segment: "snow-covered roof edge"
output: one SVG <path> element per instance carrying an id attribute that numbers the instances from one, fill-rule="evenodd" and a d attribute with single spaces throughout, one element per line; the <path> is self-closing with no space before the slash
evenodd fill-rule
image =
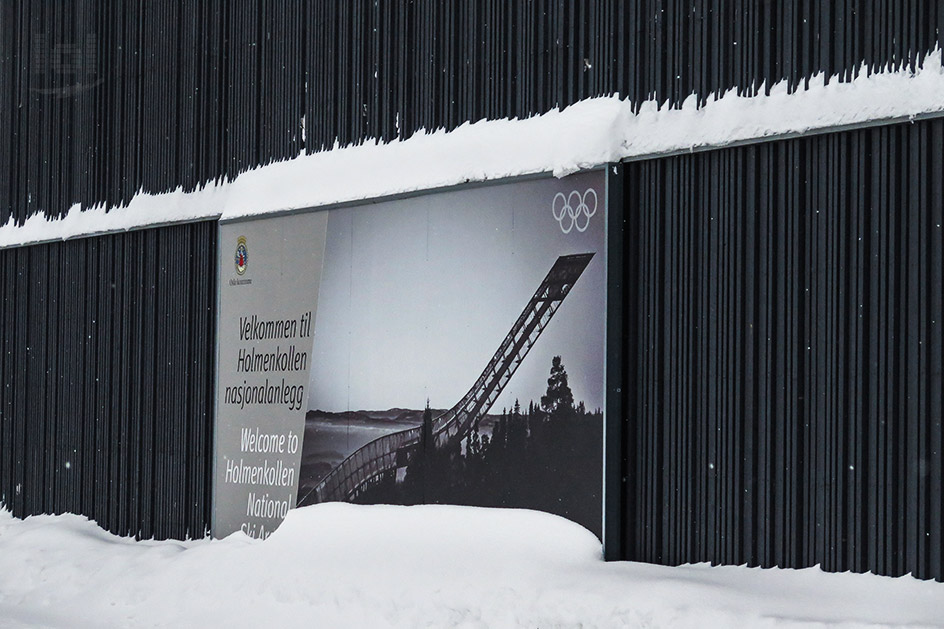
<path id="1" fill-rule="evenodd" d="M 11 221 L 0 227 L 0 248 L 210 218 L 236 218 L 302 208 L 314 208 L 478 182 L 544 173 L 559 177 L 610 162 L 799 134 L 870 123 L 944 114 L 944 72 L 940 50 L 935 50 L 914 73 L 907 68 L 859 76 L 847 83 L 815 75 L 806 89 L 790 94 L 785 81 L 772 86 L 769 95 L 739 96 L 733 90 L 699 108 L 694 94 L 675 110 L 647 100 L 635 114 L 631 103 L 616 96 L 594 98 L 523 120 L 500 120 L 466 123 L 452 131 L 420 132 L 408 139 L 384 144 L 373 140 L 251 169 L 231 182 L 212 182 L 194 192 L 138 193 L 126 207 L 72 207 L 63 219 L 48 220 L 39 212 L 19 227 Z"/>

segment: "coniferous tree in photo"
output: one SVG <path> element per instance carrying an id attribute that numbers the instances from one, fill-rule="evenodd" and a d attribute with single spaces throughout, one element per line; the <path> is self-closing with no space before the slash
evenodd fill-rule
<path id="1" fill-rule="evenodd" d="M 568 383 L 568 375 L 562 361 L 561 356 L 553 356 L 546 394 L 541 399 L 541 404 L 544 411 L 551 415 L 566 411 L 573 410 L 574 404 L 573 395 Z"/>
<path id="2" fill-rule="evenodd" d="M 420 439 L 421 449 L 424 449 L 432 447 L 434 443 L 433 438 L 433 433 L 432 412 L 429 403 L 429 399 L 427 399 L 423 415 L 422 429 Z"/>
<path id="3" fill-rule="evenodd" d="M 423 413 L 423 419 L 421 424 L 419 441 L 405 475 L 403 491 L 403 499 L 408 504 L 416 504 L 426 502 L 429 493 L 430 471 L 433 462 L 435 446 L 433 435 L 432 411 L 431 411 L 428 398 Z"/>

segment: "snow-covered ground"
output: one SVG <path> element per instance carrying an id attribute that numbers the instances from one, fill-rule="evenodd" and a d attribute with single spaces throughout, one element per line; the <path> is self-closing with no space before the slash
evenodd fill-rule
<path id="1" fill-rule="evenodd" d="M 237 534 L 222 540 L 138 542 L 112 536 L 84 518 L 70 515 L 16 519 L 0 511 L 0 627 L 114 627 L 137 626 L 198 627 L 712 627 L 832 625 L 847 627 L 875 625 L 944 626 L 944 584 L 913 579 L 826 573 L 817 570 L 770 570 L 699 565 L 672 568 L 632 563 L 603 563 L 595 536 L 565 519 L 530 511 L 437 506 L 405 507 L 328 504 L 294 510 L 269 540 L 259 541 Z"/>
<path id="2" fill-rule="evenodd" d="M 935 50 L 914 73 L 909 68 L 887 69 L 840 82 L 837 77 L 813 76 L 807 88 L 790 94 L 785 81 L 771 86 L 770 93 L 753 96 L 728 92 L 700 107 L 694 95 L 675 109 L 653 100 L 635 105 L 618 96 L 594 98 L 523 120 L 485 120 L 467 123 L 452 131 L 422 131 L 405 140 L 386 143 L 371 140 L 256 168 L 238 176 L 233 182 L 212 182 L 194 192 L 138 193 L 126 207 L 83 207 L 76 204 L 62 220 L 47 220 L 40 211 L 20 226 L 11 221 L 0 227 L 0 247 L 60 239 L 186 220 L 250 216 L 290 209 L 319 207 L 461 184 L 543 173 L 559 176 L 619 160 L 865 123 L 896 120 L 944 113 L 944 73 L 941 50 Z"/>

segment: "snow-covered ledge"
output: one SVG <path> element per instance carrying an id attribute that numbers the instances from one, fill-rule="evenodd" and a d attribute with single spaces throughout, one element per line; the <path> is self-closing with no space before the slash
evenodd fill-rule
<path id="1" fill-rule="evenodd" d="M 55 221 L 36 214 L 19 227 L 11 222 L 0 228 L 0 247 L 54 240 L 206 218 L 235 218 L 299 208 L 317 207 L 475 182 L 542 173 L 560 176 L 621 159 L 662 154 L 882 121 L 890 121 L 944 113 L 944 74 L 940 51 L 933 52 L 916 72 L 904 69 L 859 76 L 846 84 L 817 74 L 808 88 L 789 95 L 786 83 L 775 84 L 768 95 L 740 96 L 732 91 L 698 109 L 694 95 L 675 110 L 647 100 L 635 115 L 631 103 L 616 96 L 590 99 L 528 119 L 469 122 L 452 131 L 421 132 L 408 139 L 384 144 L 372 141 L 296 158 L 247 171 L 230 183 L 214 182 L 196 191 L 136 195 L 126 207 L 72 207 L 66 217 Z"/>

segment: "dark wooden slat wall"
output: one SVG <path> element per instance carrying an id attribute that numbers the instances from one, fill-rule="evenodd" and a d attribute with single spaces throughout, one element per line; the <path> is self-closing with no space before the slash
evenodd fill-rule
<path id="1" fill-rule="evenodd" d="M 624 165 L 625 216 L 638 238 L 625 244 L 626 322 L 627 358 L 635 381 L 627 383 L 629 478 L 624 546 L 626 558 L 668 564 L 696 562 L 794 567 L 821 565 L 825 569 L 944 579 L 944 487 L 942 414 L 944 343 L 944 121 L 936 120 L 787 140 Z"/>
<path id="2" fill-rule="evenodd" d="M 0 250 L 0 375 L 0 502 L 21 517 L 32 514 L 71 512 L 85 514 L 115 533 L 158 538 L 202 537 L 209 524 L 212 445 L 213 359 L 215 348 L 216 261 L 217 226 L 213 221 L 11 249 Z"/>
<path id="3" fill-rule="evenodd" d="M 0 223 L 40 214 L 59 217 L 75 204 L 123 204 L 139 191 L 188 190 L 269 162 L 373 138 L 406 138 L 421 129 L 453 128 L 468 120 L 535 114 L 591 96 L 618 93 L 638 103 L 650 97 L 676 105 L 694 92 L 702 101 L 730 89 L 749 94 L 782 79 L 796 89 L 818 71 L 847 78 L 882 67 L 912 66 L 941 42 L 944 2 L 937 0 L 609 0 L 309 1 L 139 0 L 128 2 L 18 0 L 0 3 Z M 719 281 L 710 291 L 703 276 L 683 276 L 681 288 L 714 307 L 698 315 L 700 330 L 733 324 L 715 313 L 727 308 L 743 318 L 765 303 L 758 322 L 773 340 L 762 343 L 742 329 L 703 342 L 627 310 L 651 336 L 637 341 L 698 358 L 678 367 L 687 380 L 651 377 L 665 360 L 651 351 L 624 372 L 650 374 L 630 405 L 714 413 L 713 417 L 827 417 L 813 429 L 768 421 L 734 434 L 676 422 L 643 424 L 627 437 L 646 443 L 706 443 L 706 453 L 637 461 L 656 481 L 636 498 L 666 514 L 734 508 L 656 537 L 625 540 L 633 555 L 674 562 L 692 547 L 697 557 L 789 563 L 833 549 L 833 538 L 788 537 L 797 522 L 813 521 L 840 536 L 845 555 L 831 564 L 896 573 L 916 521 L 941 524 L 941 503 L 920 496 L 940 494 L 940 419 L 919 427 L 886 417 L 940 416 L 940 392 L 919 383 L 940 377 L 940 340 L 927 312 L 940 312 L 941 295 L 933 291 L 890 328 L 874 305 L 862 324 L 846 321 L 855 305 L 826 295 L 823 276 L 809 297 L 784 280 L 786 269 L 825 269 L 845 293 L 880 301 L 889 317 L 896 300 L 939 275 L 941 250 L 932 230 L 897 223 L 895 236 L 863 234 L 877 256 L 905 256 L 914 237 L 926 263 L 922 276 L 901 265 L 880 272 L 875 261 L 835 234 L 872 228 L 874 201 L 898 193 L 920 217 L 941 198 L 940 177 L 930 178 L 923 196 L 904 192 L 902 162 L 940 149 L 939 127 L 921 122 L 924 136 L 870 153 L 881 130 L 848 135 L 856 160 L 815 162 L 852 179 L 840 192 L 788 180 L 808 167 L 806 156 L 781 147 L 840 140 L 817 139 L 662 161 L 626 170 L 678 167 L 665 175 L 679 203 L 695 203 L 694 163 L 708 182 L 744 175 L 766 208 L 745 224 L 708 222 L 708 232 L 694 231 L 693 215 L 653 218 L 652 232 L 630 227 L 651 248 L 674 229 L 687 240 L 649 279 L 663 281 L 693 264 L 692 252 L 720 234 L 734 242 L 769 226 L 794 240 L 771 239 L 768 250 L 746 248 L 739 259 L 713 259 L 698 271 Z M 17 513 L 71 510 L 90 514 L 112 530 L 159 536 L 197 534 L 206 521 L 207 479 L 195 468 L 174 476 L 169 462 L 206 461 L 210 446 L 203 421 L 211 383 L 196 376 L 210 374 L 213 315 L 204 302 L 216 289 L 209 266 L 215 238 L 201 226 L 151 231 L 0 252 L 0 292 L 3 296 L 0 416 L 0 492 Z M 864 469 L 854 460 L 856 483 L 833 494 L 831 476 L 789 476 L 782 469 L 822 440 L 835 444 L 837 458 L 821 464 L 834 471 L 842 457 L 878 458 Z M 728 487 L 701 475 L 687 493 L 670 495 L 663 465 L 673 465 L 673 478 L 692 478 L 698 464 L 743 451 L 740 480 Z M 857 207 L 838 232 L 773 213 L 774 208 L 811 202 L 812 193 L 839 208 Z M 857 362 L 771 352 L 777 347 L 836 336 L 837 324 L 849 328 L 837 349 Z M 932 532 L 914 551 L 929 575 L 941 576 L 940 539 Z M 640 308 L 688 308 L 679 295 L 667 289 L 641 295 Z M 709 190 L 714 207 L 742 208 L 747 194 L 733 186 Z M 697 373 L 728 368 L 724 387 L 688 392 Z M 794 394 L 814 375 L 832 374 L 832 388 L 816 399 Z M 796 249 L 813 228 L 817 238 L 833 238 L 845 249 Z M 40 443 L 51 453 L 70 447 L 79 473 L 63 473 L 60 459 L 43 454 Z M 195 362 L 187 375 L 157 368 L 185 356 Z M 194 501 L 177 520 L 171 512 L 178 495 Z M 832 313 L 807 321 L 796 312 L 814 306 Z M 656 203 L 666 191 L 652 181 L 645 202 Z M 848 256 L 845 266 L 823 265 L 830 254 Z M 728 277 L 754 278 L 754 284 L 726 285 Z M 744 508 L 758 486 L 773 488 Z M 163 429 L 167 416 L 182 423 L 171 433 Z M 915 464 L 930 480 L 913 483 Z M 752 151 L 761 157 L 725 163 Z M 626 199 L 642 194 L 628 183 Z M 97 448 L 117 441 L 106 457 Z M 927 354 L 912 353 L 914 337 Z M 848 264 L 866 269 L 851 278 Z M 121 323 L 104 330 L 103 319 Z"/>
<path id="4" fill-rule="evenodd" d="M 462 0 L 444 3 L 432 0 L 316 0 L 289 3 L 270 0 L 138 0 L 129 2 L 18 0 L 0 3 L 0 223 L 40 213 L 57 217 L 75 204 L 124 204 L 138 191 L 190 190 L 216 178 L 230 178 L 254 166 L 365 139 L 408 137 L 420 129 L 454 128 L 465 121 L 540 113 L 591 96 L 619 93 L 639 102 L 652 97 L 675 105 L 694 92 L 703 100 L 730 89 L 749 94 L 783 78 L 798 87 L 817 71 L 847 79 L 859 71 L 913 64 L 939 43 L 944 4 L 938 0 L 766 0 Z"/>

